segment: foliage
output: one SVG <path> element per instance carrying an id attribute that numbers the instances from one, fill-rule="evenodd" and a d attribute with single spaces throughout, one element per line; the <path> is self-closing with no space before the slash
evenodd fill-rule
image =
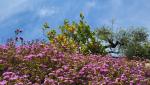
<path id="1" fill-rule="evenodd" d="M 102 27 L 96 30 L 96 34 L 99 39 L 102 40 L 106 41 L 111 38 L 112 38 L 113 33 L 111 29 L 109 27 L 103 26 Z"/>
<path id="2" fill-rule="evenodd" d="M 64 24 L 61 26 L 59 26 L 59 27 L 61 31 L 61 33 L 60 33 L 56 35 L 55 36 L 56 32 L 54 32 L 54 30 L 49 31 L 48 33 L 48 37 L 52 44 L 53 41 L 54 43 L 54 44 L 60 48 L 62 48 L 65 52 L 66 50 L 66 49 L 72 52 L 77 51 L 84 54 L 90 54 L 88 53 L 97 54 L 106 54 L 105 48 L 103 46 L 100 42 L 96 40 L 95 35 L 95 33 L 91 31 L 91 27 L 85 22 L 87 21 L 84 21 L 84 17 L 82 13 L 80 15 L 80 21 L 78 23 L 74 22 L 73 22 L 70 24 L 68 20 L 64 20 Z"/>
<path id="3" fill-rule="evenodd" d="M 111 49 L 114 48 L 118 48 L 120 53 L 121 53 L 127 56 L 128 58 L 133 59 L 134 55 L 135 57 L 144 58 L 148 58 L 150 56 L 149 49 L 150 51 L 149 44 L 150 44 L 148 40 L 149 35 L 148 34 L 146 30 L 144 30 L 146 29 L 142 27 L 140 28 L 141 27 L 135 28 L 133 27 L 129 29 L 121 29 L 117 32 L 112 31 L 107 27 L 103 27 L 99 29 L 97 29 L 97 32 L 96 32 L 99 39 L 103 41 L 109 45 L 105 46 L 106 47 Z"/>
<path id="4" fill-rule="evenodd" d="M 122 34 L 122 38 L 121 40 L 122 46 L 120 47 L 121 49 L 124 53 L 126 55 L 130 58 L 133 58 L 133 56 L 144 58 L 148 58 L 148 57 L 150 54 L 149 55 L 148 51 L 150 48 L 145 45 L 148 45 L 149 44 L 148 40 L 148 36 L 149 36 L 145 29 L 143 28 L 135 28 L 137 29 L 132 28 L 132 29 L 129 30 L 131 31 L 126 32 L 126 35 L 125 32 L 123 36 Z"/>
<path id="5" fill-rule="evenodd" d="M 47 36 L 51 44 L 55 45 L 58 48 L 62 51 L 67 52 L 73 53 L 92 54 L 98 54 L 105 55 L 109 53 L 112 53 L 123 54 L 129 58 L 132 59 L 134 56 L 144 58 L 148 58 L 149 54 L 149 50 L 150 48 L 146 46 L 149 43 L 148 38 L 149 36 L 146 30 L 142 27 L 138 27 L 136 28 L 132 27 L 128 29 L 118 29 L 118 32 L 113 31 L 113 28 L 111 27 L 103 26 L 99 28 L 95 31 L 91 31 L 91 28 L 84 19 L 84 17 L 82 13 L 80 15 L 80 21 L 78 22 L 74 22 L 70 23 L 69 20 L 65 19 L 63 25 L 59 26 L 60 30 L 60 33 L 57 33 L 56 30 L 51 30 L 47 32 Z M 49 23 L 45 23 L 43 26 L 44 28 L 42 29 L 46 30 L 51 27 L 47 24 Z M 119 51 L 117 52 L 111 49 L 116 49 Z"/>

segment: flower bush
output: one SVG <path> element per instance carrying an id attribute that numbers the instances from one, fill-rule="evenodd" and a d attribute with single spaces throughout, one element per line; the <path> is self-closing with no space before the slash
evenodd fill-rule
<path id="1" fill-rule="evenodd" d="M 129 60 L 124 57 L 120 58 L 114 58 L 109 55 L 104 56 L 98 55 L 88 54 L 90 55 L 85 55 L 78 53 L 72 53 L 72 54 L 67 52 L 61 51 L 57 47 L 52 44 L 43 44 L 39 42 L 36 43 L 17 46 L 16 46 L 12 44 L 2 45 L 0 45 L 0 85 L 149 85 L 150 83 L 150 75 L 149 60 L 139 61 L 133 60 Z"/>

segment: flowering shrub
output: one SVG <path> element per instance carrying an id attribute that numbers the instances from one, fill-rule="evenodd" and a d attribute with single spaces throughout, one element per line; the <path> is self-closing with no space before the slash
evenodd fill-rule
<path id="1" fill-rule="evenodd" d="M 74 53 L 76 52 L 84 54 L 99 54 L 103 55 L 107 54 L 107 53 L 104 46 L 101 43 L 101 42 L 96 39 L 96 37 L 95 32 L 91 30 L 91 28 L 86 22 L 84 19 L 84 17 L 82 13 L 80 15 L 80 21 L 78 22 L 74 22 L 70 23 L 68 20 L 64 20 L 64 24 L 60 26 L 59 25 L 60 31 L 61 32 L 57 34 L 55 30 L 51 30 L 47 32 L 47 36 L 51 43 L 52 44 L 53 44 L 59 48 L 63 51 L 67 51 L 71 53 L 74 52 Z M 47 23 L 45 23 L 44 26 L 43 30 L 46 31 L 49 27 Z"/>
<path id="2" fill-rule="evenodd" d="M 17 46 L 13 45 L 0 45 L 0 85 L 130 85 L 149 85 L 150 83 L 150 78 L 149 80 L 150 74 L 149 61 L 145 60 L 144 61 L 128 60 L 125 58 L 112 58 L 111 56 L 107 55 L 104 57 L 100 55 L 84 55 L 77 53 L 71 54 L 67 52 L 63 52 L 59 50 L 60 49 L 51 44 L 33 43 L 34 44 L 29 44 Z"/>

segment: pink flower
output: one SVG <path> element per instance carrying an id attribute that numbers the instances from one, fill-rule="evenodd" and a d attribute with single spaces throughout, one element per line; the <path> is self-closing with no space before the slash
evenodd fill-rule
<path id="1" fill-rule="evenodd" d="M 36 56 L 32 54 L 29 55 L 24 57 L 26 61 L 27 60 L 32 60 L 33 56 L 34 57 Z"/>
<path id="2" fill-rule="evenodd" d="M 103 67 L 100 71 L 101 74 L 105 75 L 110 71 L 108 69 L 104 68 Z"/>
<path id="3" fill-rule="evenodd" d="M 55 85 L 55 81 L 53 79 L 45 78 L 44 83 L 44 85 Z"/>
<path id="4" fill-rule="evenodd" d="M 25 85 L 21 82 L 17 83 L 14 85 Z"/>
<path id="5" fill-rule="evenodd" d="M 121 79 L 120 78 L 116 78 L 115 80 L 115 84 L 116 83 L 120 82 Z"/>
<path id="6" fill-rule="evenodd" d="M 36 55 L 38 56 L 36 57 L 42 58 L 45 56 L 41 53 L 40 53 Z"/>
<path id="7" fill-rule="evenodd" d="M 63 65 L 63 69 L 66 71 L 70 70 L 69 69 L 69 67 L 65 65 L 64 67 Z"/>
<path id="8" fill-rule="evenodd" d="M 130 82 L 130 85 L 134 85 L 134 81 L 132 79 Z"/>
<path id="9" fill-rule="evenodd" d="M 16 74 L 15 76 L 10 77 L 9 81 L 10 80 L 15 80 L 19 78 Z"/>
<path id="10" fill-rule="evenodd" d="M 11 72 L 6 72 L 2 74 L 4 76 L 9 75 L 13 75 L 15 73 Z"/>
<path id="11" fill-rule="evenodd" d="M 15 73 L 11 72 L 7 72 L 3 73 L 3 79 L 11 80 L 15 80 L 19 78 Z"/>
<path id="12" fill-rule="evenodd" d="M 4 63 L 3 62 L 3 60 L 0 60 L 0 64 Z"/>
<path id="13" fill-rule="evenodd" d="M 79 74 L 82 75 L 85 73 L 81 71 L 80 70 Z"/>
<path id="14" fill-rule="evenodd" d="M 40 64 L 41 67 L 46 68 L 47 66 L 48 65 Z"/>
<path id="15" fill-rule="evenodd" d="M 9 81 L 3 80 L 1 82 L 0 80 L 0 85 L 7 85 L 7 82 Z"/>

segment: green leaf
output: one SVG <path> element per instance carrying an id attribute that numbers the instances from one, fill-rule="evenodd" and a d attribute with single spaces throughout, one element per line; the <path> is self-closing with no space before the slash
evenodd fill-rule
<path id="1" fill-rule="evenodd" d="M 50 28 L 48 24 L 49 23 L 46 23 L 42 26 L 44 26 L 44 29 Z"/>
<path id="2" fill-rule="evenodd" d="M 84 18 L 84 16 L 82 12 L 81 11 L 80 16 L 81 20 L 85 19 Z"/>
<path id="3" fill-rule="evenodd" d="M 0 64 L 0 71 L 4 70 L 5 66 L 2 64 Z"/>

